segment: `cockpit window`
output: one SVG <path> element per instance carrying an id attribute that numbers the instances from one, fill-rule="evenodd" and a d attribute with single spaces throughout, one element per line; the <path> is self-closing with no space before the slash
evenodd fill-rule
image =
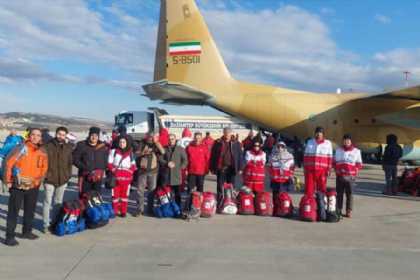
<path id="1" fill-rule="evenodd" d="M 124 113 L 126 114 L 121 114 L 116 117 L 116 125 L 121 125 L 132 124 L 133 122 L 133 116 L 132 114 Z"/>

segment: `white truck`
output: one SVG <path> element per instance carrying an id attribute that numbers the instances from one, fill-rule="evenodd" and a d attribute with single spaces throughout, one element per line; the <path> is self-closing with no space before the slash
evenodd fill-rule
<path id="1" fill-rule="evenodd" d="M 160 128 L 167 128 L 169 132 L 177 135 L 177 137 L 181 137 L 182 131 L 186 128 L 190 129 L 193 133 L 199 131 L 203 133 L 210 132 L 213 138 L 217 138 L 222 134 L 223 128 L 227 127 L 232 128 L 235 134 L 239 134 L 240 139 L 246 137 L 251 129 L 255 129 L 250 123 L 234 117 L 224 116 L 198 116 L 170 115 L 164 110 L 156 108 L 149 108 L 149 111 L 123 111 L 115 116 L 115 127 L 125 126 L 128 134 L 132 136 L 136 140 L 141 140 L 148 132 L 159 132 Z"/>

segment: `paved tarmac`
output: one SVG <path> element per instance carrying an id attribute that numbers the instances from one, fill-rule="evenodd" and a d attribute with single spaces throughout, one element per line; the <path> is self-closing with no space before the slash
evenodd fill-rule
<path id="1" fill-rule="evenodd" d="M 40 234 L 40 239 L 35 241 L 20 240 L 20 247 L 12 248 L 0 245 L 0 279 L 78 279 L 174 279 L 253 279 L 349 279 L 353 280 L 392 279 L 420 279 L 420 199 L 406 196 L 385 197 L 381 194 L 383 173 L 378 167 L 368 166 L 362 172 L 356 191 L 354 218 L 344 220 L 337 224 L 313 223 L 270 217 L 242 216 L 220 216 L 188 222 L 172 219 L 162 220 L 150 217 L 118 219 L 112 220 L 108 226 L 95 230 L 89 230 L 73 236 L 59 237 L 41 234 L 38 230 L 41 225 L 41 204 L 38 204 L 35 233 Z M 7 197 L 2 195 L 0 201 L 0 235 L 4 237 Z M 210 176 L 206 182 L 206 189 L 210 190 L 215 188 L 214 178 Z M 77 195 L 73 186 L 66 195 L 70 199 Z M 293 194 L 294 201 L 296 206 L 302 194 Z"/>

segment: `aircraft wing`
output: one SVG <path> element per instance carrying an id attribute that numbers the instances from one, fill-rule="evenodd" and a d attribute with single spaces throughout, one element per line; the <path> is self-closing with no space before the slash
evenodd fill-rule
<path id="1" fill-rule="evenodd" d="M 416 87 L 411 87 L 392 91 L 359 99 L 359 101 L 365 102 L 367 103 L 359 103 L 359 105 L 367 104 L 369 106 L 373 106 L 370 104 L 373 104 L 384 100 L 389 99 L 388 112 L 384 112 L 376 117 L 378 119 L 390 124 L 394 124 L 395 125 L 420 129 L 420 86 L 414 86 Z"/>
<path id="2" fill-rule="evenodd" d="M 372 98 L 379 98 L 400 99 L 406 99 L 420 102 L 420 85 L 413 87 L 405 88 L 384 93 L 377 95 L 372 96 Z"/>
<path id="3" fill-rule="evenodd" d="M 150 84 L 144 85 L 143 88 L 146 94 L 143 96 L 146 96 L 152 100 L 159 100 L 163 103 L 169 104 L 188 105 L 203 105 L 207 104 L 212 97 L 209 95 L 193 88 L 189 86 L 178 83 L 171 83 L 165 80 L 161 80 Z"/>

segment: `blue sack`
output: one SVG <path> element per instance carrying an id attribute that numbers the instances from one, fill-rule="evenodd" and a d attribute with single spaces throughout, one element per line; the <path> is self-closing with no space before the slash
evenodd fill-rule
<path id="1" fill-rule="evenodd" d="M 85 230 L 86 228 L 86 224 L 85 219 L 81 217 L 79 220 L 78 225 L 78 231 L 81 232 Z"/>
<path id="2" fill-rule="evenodd" d="M 64 203 L 54 225 L 53 224 L 54 229 L 54 233 L 59 236 L 62 236 L 76 233 L 84 230 L 85 228 L 84 219 L 82 218 L 83 212 L 81 208 L 81 204 L 79 200 L 75 200 L 73 201 L 69 201 Z"/>
<path id="3" fill-rule="evenodd" d="M 181 210 L 177 203 L 175 201 L 173 197 L 174 197 L 172 193 L 169 188 L 161 188 L 155 192 L 154 200 L 153 205 L 153 209 L 154 215 L 158 218 L 172 218 L 177 217 L 181 215 Z"/>
<path id="4" fill-rule="evenodd" d="M 65 227 L 64 222 L 61 222 L 57 224 L 55 228 L 55 234 L 58 236 L 64 236 L 66 231 L 65 232 Z"/>
<path id="5" fill-rule="evenodd" d="M 154 207 L 153 210 L 154 216 L 158 218 L 164 218 L 163 213 L 160 206 L 156 207 Z"/>
<path id="6" fill-rule="evenodd" d="M 102 214 L 99 208 L 95 206 L 93 207 L 88 207 L 86 210 L 86 220 L 88 223 L 92 223 L 94 224 L 99 223 L 102 219 Z"/>
<path id="7" fill-rule="evenodd" d="M 171 203 L 166 203 L 168 204 L 161 205 L 161 209 L 163 214 L 163 217 L 167 218 L 171 218 L 174 217 L 174 213 L 173 209 L 171 205 Z"/>
<path id="8" fill-rule="evenodd" d="M 177 217 L 181 215 L 181 210 L 177 203 L 175 201 L 171 201 L 171 204 L 170 202 L 174 216 L 175 217 Z"/>
<path id="9" fill-rule="evenodd" d="M 181 213 L 180 209 L 178 205 L 175 201 L 170 201 L 172 202 L 164 204 L 157 206 L 159 207 L 154 207 L 154 213 L 156 217 L 161 218 L 173 218 L 177 217 L 181 215 Z"/>
<path id="10" fill-rule="evenodd" d="M 107 209 L 109 213 L 109 217 L 110 219 L 114 219 L 115 217 L 115 215 L 114 208 L 113 208 L 111 203 L 105 203 L 103 204 L 105 208 L 106 209 Z"/>
<path id="11" fill-rule="evenodd" d="M 110 213 L 107 207 L 103 204 L 96 206 L 99 210 L 101 213 L 101 221 L 108 221 L 110 218 Z"/>

